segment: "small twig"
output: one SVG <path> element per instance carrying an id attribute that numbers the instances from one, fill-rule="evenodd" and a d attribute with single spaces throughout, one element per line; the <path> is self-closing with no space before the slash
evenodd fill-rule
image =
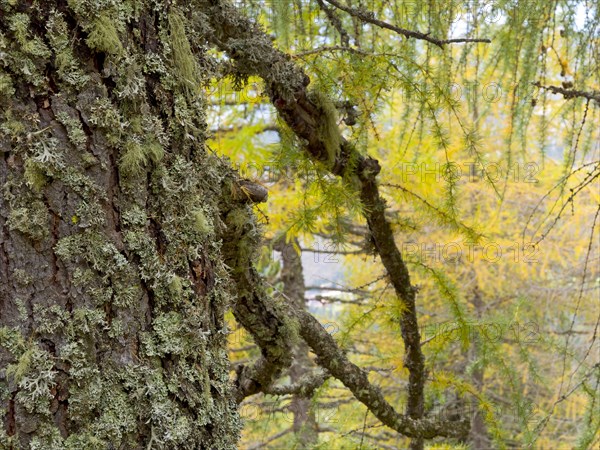
<path id="1" fill-rule="evenodd" d="M 344 51 L 364 56 L 373 56 L 374 54 L 368 52 L 357 48 L 352 47 L 338 46 L 324 46 L 313 49 L 299 52 L 292 55 L 291 54 L 292 58 L 298 58 L 311 55 L 325 52 Z"/>

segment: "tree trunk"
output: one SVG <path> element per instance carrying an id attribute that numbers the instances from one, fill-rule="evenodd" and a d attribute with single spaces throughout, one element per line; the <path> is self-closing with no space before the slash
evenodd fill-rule
<path id="1" fill-rule="evenodd" d="M 205 149 L 205 107 L 199 87 L 212 73 L 213 64 L 200 47 L 189 45 L 188 34 L 198 43 L 207 29 L 199 12 L 173 6 L 171 1 L 93 2 L 85 0 L 3 2 L 0 6 L 0 327 L 0 407 L 4 421 L 0 431 L 0 447 L 54 449 L 235 448 L 241 426 L 229 378 L 224 313 L 231 301 L 228 275 L 218 241 L 227 230 L 220 219 L 232 208 L 231 187 L 235 177 L 228 165 Z"/>

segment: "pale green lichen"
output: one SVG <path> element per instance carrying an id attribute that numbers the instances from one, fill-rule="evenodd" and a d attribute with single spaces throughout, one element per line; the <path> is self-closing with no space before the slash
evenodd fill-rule
<path id="1" fill-rule="evenodd" d="M 18 329 L 4 326 L 0 328 L 0 347 L 1 347 L 9 351 L 13 356 L 17 356 L 21 354 L 26 351 L 26 342 L 20 330 Z"/>
<path id="2" fill-rule="evenodd" d="M 33 277 L 23 269 L 18 268 L 13 270 L 13 279 L 22 286 L 27 286 L 31 284 L 33 280 Z"/>
<path id="3" fill-rule="evenodd" d="M 59 111 L 56 115 L 57 119 L 65 126 L 69 139 L 74 146 L 79 147 L 83 146 L 87 141 L 87 137 L 84 131 L 79 119 L 72 117 L 64 111 Z"/>
<path id="4" fill-rule="evenodd" d="M 33 315 L 38 332 L 51 334 L 65 326 L 68 322 L 70 317 L 69 313 L 65 309 L 58 305 L 45 306 L 38 304 L 33 304 Z"/>
<path id="5" fill-rule="evenodd" d="M 13 33 L 16 40 L 20 45 L 23 52 L 32 56 L 42 58 L 46 58 L 50 57 L 51 53 L 40 37 L 32 35 L 29 30 L 30 20 L 29 15 L 22 13 L 18 13 L 12 15 L 9 19 L 9 28 Z"/>
<path id="6" fill-rule="evenodd" d="M 59 430 L 56 427 L 43 423 L 36 429 L 36 433 L 29 444 L 29 450 L 64 450 L 65 448 L 63 440 Z"/>
<path id="7" fill-rule="evenodd" d="M 82 157 L 83 168 L 87 168 L 86 169 L 95 165 L 99 162 L 97 158 L 92 154 L 88 152 L 84 152 L 81 157 Z"/>
<path id="8" fill-rule="evenodd" d="M 45 66 L 44 61 L 51 56 L 51 52 L 40 37 L 32 33 L 30 29 L 30 19 L 29 15 L 20 12 L 13 14 L 7 14 L 4 21 L 7 25 L 12 37 L 10 41 L 3 36 L 5 35 L 0 35 L 0 47 L 5 66 L 11 67 L 23 79 L 29 83 L 34 90 L 38 88 L 43 88 L 46 82 L 44 71 Z M 10 50 L 6 53 L 4 49 Z M 12 45 L 8 46 L 9 41 Z"/>
<path id="9" fill-rule="evenodd" d="M 18 231 L 35 241 L 41 241 L 48 235 L 49 223 L 49 215 L 46 207 L 42 201 L 37 200 L 32 202 L 28 207 L 19 207 L 10 210 L 7 222 L 9 229 Z"/>
<path id="10" fill-rule="evenodd" d="M 93 270 L 109 276 L 125 270 L 129 267 L 129 262 L 121 252 L 115 247 L 114 243 L 107 240 L 105 236 L 101 233 L 90 229 L 80 233 L 61 238 L 55 246 L 54 251 L 57 256 L 67 261 L 76 257 L 83 257 L 88 263 Z"/>
<path id="11" fill-rule="evenodd" d="M 30 145 L 31 152 L 33 153 L 32 159 L 37 162 L 43 165 L 48 169 L 54 168 L 60 170 L 64 169 L 64 164 L 58 139 L 54 137 L 47 138 L 42 135 L 36 135 L 35 140 Z"/>
<path id="12" fill-rule="evenodd" d="M 16 118 L 12 110 L 8 109 L 4 111 L 4 115 L 2 121 L 0 121 L 0 133 L 5 136 L 6 136 L 12 141 L 18 141 L 22 139 L 22 135 L 25 133 L 26 127 L 23 121 Z"/>
<path id="13" fill-rule="evenodd" d="M 90 108 L 90 123 L 104 129 L 106 137 L 110 145 L 116 145 L 119 143 L 128 124 L 123 118 L 113 103 L 106 97 L 95 99 Z"/>
<path id="14" fill-rule="evenodd" d="M 179 313 L 172 311 L 156 317 L 153 322 L 154 336 L 156 344 L 155 347 L 162 355 L 167 354 L 174 354 L 172 355 L 184 354 L 189 347 L 185 341 L 185 331 L 184 321 Z"/>
<path id="15" fill-rule="evenodd" d="M 55 379 L 56 373 L 51 355 L 46 352 L 35 345 L 30 345 L 18 358 L 16 363 L 8 365 L 6 369 L 6 376 L 14 381 L 20 388 L 16 395 L 16 399 L 22 404 L 28 412 L 37 412 L 43 414 L 49 413 L 49 401 L 51 398 L 51 389 L 55 384 Z"/>
<path id="16" fill-rule="evenodd" d="M 134 99 L 145 92 L 145 88 L 146 80 L 142 74 L 141 65 L 136 58 L 130 55 L 126 55 L 119 63 L 119 70 L 116 79 L 116 84 L 115 93 L 119 99 L 125 99 L 129 98 Z"/>
<path id="17" fill-rule="evenodd" d="M 11 97 L 13 96 L 15 92 L 11 77 L 0 69 L 0 96 Z"/>
<path id="18" fill-rule="evenodd" d="M 14 301 L 16 307 L 19 315 L 19 319 L 22 321 L 26 320 L 28 316 L 27 308 L 25 303 L 22 299 L 18 298 L 15 298 Z"/>
<path id="19" fill-rule="evenodd" d="M 74 55 L 69 35 L 68 27 L 63 15 L 55 11 L 50 17 L 46 26 L 48 31 L 46 34 L 48 40 L 53 50 L 58 74 L 61 79 L 69 85 L 75 87 L 82 88 L 91 78 L 82 69 L 80 63 Z"/>

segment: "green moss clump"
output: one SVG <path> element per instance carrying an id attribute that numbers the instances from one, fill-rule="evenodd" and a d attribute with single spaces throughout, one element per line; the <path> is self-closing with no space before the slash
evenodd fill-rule
<path id="1" fill-rule="evenodd" d="M 0 95 L 7 97 L 11 97 L 13 96 L 15 91 L 13 86 L 11 77 L 8 74 L 0 72 Z"/>
<path id="2" fill-rule="evenodd" d="M 309 92 L 309 98 L 321 111 L 322 117 L 318 125 L 318 132 L 319 136 L 323 142 L 327 153 L 327 165 L 332 168 L 340 151 L 340 147 L 342 140 L 340 131 L 338 125 L 338 115 L 335 106 L 328 96 L 320 91 L 315 89 Z"/>
<path id="3" fill-rule="evenodd" d="M 123 51 L 123 47 L 113 20 L 107 15 L 103 13 L 92 22 L 89 35 L 86 41 L 89 47 L 96 50 L 118 56 L 122 55 Z"/>
<path id="4" fill-rule="evenodd" d="M 44 171 L 39 163 L 28 157 L 24 164 L 24 178 L 27 185 L 36 193 L 40 193 L 47 184 L 48 183 L 48 179 Z"/>
<path id="5" fill-rule="evenodd" d="M 174 297 L 181 297 L 183 294 L 183 286 L 181 277 L 177 275 L 173 275 L 169 285 L 169 289 Z"/>
<path id="6" fill-rule="evenodd" d="M 139 174 L 146 162 L 146 155 L 143 148 L 140 143 L 130 139 L 125 145 L 119 162 L 119 166 L 122 172 L 126 174 Z"/>
<path id="7" fill-rule="evenodd" d="M 164 150 L 162 146 L 157 142 L 152 140 L 145 143 L 145 152 L 148 158 L 155 164 L 161 161 L 164 156 Z"/>
<path id="8" fill-rule="evenodd" d="M 160 144 L 154 140 L 147 141 L 143 144 L 134 138 L 127 141 L 124 148 L 122 155 L 119 161 L 119 166 L 123 173 L 128 174 L 135 175 L 139 174 L 149 161 L 156 164 L 156 163 L 160 162 L 164 155 L 164 150 Z"/>
<path id="9" fill-rule="evenodd" d="M 169 27 L 173 66 L 179 75 L 181 85 L 186 93 L 190 97 L 198 92 L 200 85 L 198 77 L 196 61 L 190 47 L 185 30 L 185 24 L 183 16 L 178 12 L 171 12 L 169 15 Z"/>
<path id="10" fill-rule="evenodd" d="M 212 230 L 212 226 L 211 226 L 205 213 L 202 208 L 197 208 L 192 211 L 193 222 L 195 230 L 203 234 L 208 234 Z"/>

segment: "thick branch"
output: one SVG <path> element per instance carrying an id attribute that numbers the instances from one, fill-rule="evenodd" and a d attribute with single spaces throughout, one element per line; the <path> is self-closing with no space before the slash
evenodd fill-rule
<path id="1" fill-rule="evenodd" d="M 251 365 L 239 365 L 236 369 L 236 373 L 237 377 L 235 381 L 237 390 L 235 394 L 237 404 L 241 403 L 245 398 L 261 392 L 268 392 L 269 388 L 280 373 L 285 364 L 278 364 L 278 360 L 270 361 L 266 357 L 262 356 Z"/>
<path id="2" fill-rule="evenodd" d="M 262 294 L 262 283 L 260 277 L 252 266 L 246 272 L 233 271 L 232 276 L 234 280 L 237 300 L 234 305 L 233 310 L 236 320 L 252 335 L 254 340 L 260 348 L 262 353 L 261 357 L 251 365 L 241 365 L 236 368 L 237 377 L 236 382 L 237 389 L 236 400 L 239 404 L 244 398 L 264 391 L 276 380 L 283 370 L 291 365 L 292 360 L 290 336 L 287 332 L 289 325 L 282 312 L 273 301 Z"/>
<path id="3" fill-rule="evenodd" d="M 261 277 L 250 263 L 252 256 L 251 249 L 257 247 L 260 236 L 251 210 L 246 204 L 246 199 L 238 197 L 234 188 L 231 199 L 221 205 L 221 211 L 223 226 L 221 233 L 223 256 L 233 282 L 232 287 L 236 300 L 233 306 L 234 317 L 252 336 L 256 344 L 260 347 L 262 355 L 254 364 L 247 366 L 241 365 L 236 368 L 237 376 L 236 383 L 237 387 L 236 400 L 239 403 L 246 397 L 265 390 L 273 383 L 283 370 L 292 364 L 292 347 L 295 333 L 283 308 L 272 299 L 265 295 Z M 225 180 L 233 187 L 241 180 Z"/>
<path id="4" fill-rule="evenodd" d="M 291 301 L 287 312 L 298 321 L 301 336 L 317 356 L 319 365 L 344 384 L 353 394 L 356 399 L 360 401 L 385 425 L 406 436 L 419 439 L 432 438 L 437 436 L 455 438 L 463 436 L 468 426 L 468 420 L 458 421 L 440 420 L 436 418 L 424 418 L 416 419 L 399 413 L 387 402 L 380 389 L 369 382 L 367 373 L 351 362 L 332 337 L 310 313 L 293 305 Z M 271 364 L 266 357 L 262 357 L 250 368 L 244 368 L 248 373 L 238 372 L 238 401 L 249 395 L 259 392 L 273 393 L 279 395 L 300 392 L 306 392 L 319 386 L 327 375 L 323 374 L 310 377 L 294 386 L 272 387 L 273 375 L 279 371 L 277 361 Z M 267 305 L 272 304 L 272 300 L 265 295 L 259 281 L 250 296 Z M 282 339 L 277 328 L 272 333 L 275 339 Z M 265 381 L 258 378 L 264 375 Z M 273 357 L 267 350 L 266 355 Z"/>
<path id="5" fill-rule="evenodd" d="M 354 8 L 340 4 L 337 0 L 324 0 L 337 8 L 363 21 L 395 32 L 408 38 L 413 38 L 423 40 L 432 43 L 441 48 L 443 48 L 445 44 L 458 43 L 491 43 L 491 39 L 477 38 L 465 38 L 445 39 L 445 40 L 434 38 L 428 34 L 401 28 L 375 18 L 372 12 Z"/>

